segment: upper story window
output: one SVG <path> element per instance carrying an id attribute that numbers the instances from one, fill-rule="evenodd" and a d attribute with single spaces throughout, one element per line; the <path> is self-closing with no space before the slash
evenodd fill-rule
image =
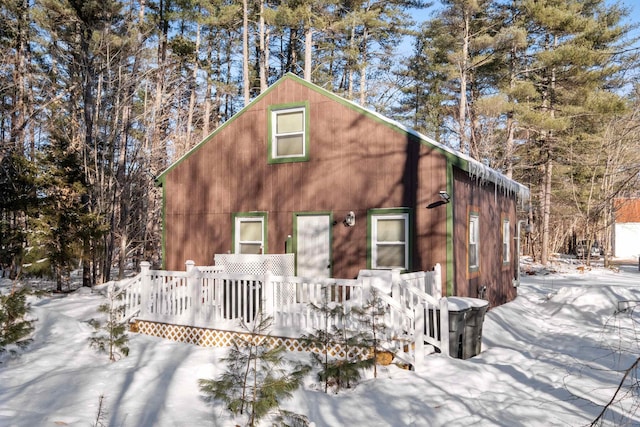
<path id="1" fill-rule="evenodd" d="M 369 255 L 371 268 L 376 269 L 391 269 L 398 268 L 404 270 L 408 270 L 410 266 L 409 257 L 409 244 L 410 240 L 409 221 L 409 213 L 407 209 L 377 209 L 371 211 L 369 221 L 371 246 Z"/>
<path id="2" fill-rule="evenodd" d="M 266 253 L 266 213 L 260 212 L 254 213 L 236 214 L 234 220 L 234 253 L 239 254 L 259 254 Z"/>
<path id="3" fill-rule="evenodd" d="M 473 212 L 469 214 L 469 229 L 468 252 L 468 267 L 470 272 L 477 271 L 479 270 L 479 240 L 480 236 L 479 225 L 479 215 Z"/>
<path id="4" fill-rule="evenodd" d="M 297 105 L 295 106 L 278 106 L 270 107 L 269 112 L 269 163 L 278 163 L 304 161 L 308 160 L 308 105 Z"/>

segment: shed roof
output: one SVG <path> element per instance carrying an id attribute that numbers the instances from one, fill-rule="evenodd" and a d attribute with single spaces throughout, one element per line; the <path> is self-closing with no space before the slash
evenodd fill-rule
<path id="1" fill-rule="evenodd" d="M 489 182 L 494 184 L 504 192 L 517 195 L 522 200 L 528 200 L 530 195 L 529 189 L 525 186 L 463 153 L 446 146 L 427 136 L 379 113 L 364 107 L 354 102 L 341 97 L 321 87 L 307 81 L 291 73 L 287 73 L 256 98 L 187 152 L 166 169 L 157 177 L 157 181 L 162 183 L 168 173 L 182 161 L 194 153 L 216 135 L 219 131 L 232 123 L 235 119 L 249 109 L 263 97 L 275 89 L 284 81 L 288 79 L 296 82 L 358 112 L 374 119 L 397 131 L 415 138 L 421 143 L 434 147 L 444 155 L 456 166 L 466 171 L 472 178 L 482 182 Z"/>

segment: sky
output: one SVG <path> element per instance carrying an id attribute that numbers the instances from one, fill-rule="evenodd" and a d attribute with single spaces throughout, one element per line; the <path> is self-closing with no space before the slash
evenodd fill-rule
<path id="1" fill-rule="evenodd" d="M 630 11 L 628 18 L 624 22 L 638 26 L 640 23 L 640 1 L 636 0 L 607 0 L 604 2 L 608 5 L 619 3 L 628 8 Z M 417 26 L 430 18 L 434 11 L 441 8 L 441 2 L 438 0 L 432 0 L 434 6 L 424 9 L 412 9 L 410 13 Z M 400 48 L 401 54 L 405 56 L 412 54 L 412 42 L 410 38 L 407 38 L 402 44 Z M 633 37 L 640 37 L 640 28 L 637 28 L 629 34 Z M 640 47 L 640 42 L 636 44 Z"/>
<path id="2" fill-rule="evenodd" d="M 585 426 L 595 419 L 613 395 L 626 370 L 639 354 L 640 272 L 636 263 L 616 270 L 585 266 L 568 257 L 545 268 L 525 262 L 517 299 L 488 312 L 483 325 L 481 354 L 465 361 L 438 354 L 426 355 L 422 371 L 408 371 L 394 365 L 379 367 L 377 379 L 368 370 L 363 380 L 351 389 L 325 394 L 312 372 L 292 397 L 280 406 L 308 417 L 313 426 L 564 426 Z M 35 329 L 30 346 L 13 354 L 0 355 L 0 427 L 76 426 L 222 426 L 245 425 L 243 418 L 231 418 L 220 403 L 206 401 L 198 388 L 198 380 L 216 378 L 225 368 L 220 360 L 227 350 L 206 348 L 130 333 L 129 356 L 112 363 L 87 345 L 93 329 L 87 321 L 98 316 L 97 307 L 106 301 L 98 289 L 82 288 L 70 294 L 46 294 L 40 298 L 30 297 Z M 605 414 L 605 426 L 640 425 L 638 368 L 623 385 L 622 394 Z M 292 361 L 308 361 L 305 352 L 286 353 Z M 0 290 L 7 292 L 12 282 L 0 281 Z M 45 288 L 52 284 L 35 281 L 34 286 Z"/>

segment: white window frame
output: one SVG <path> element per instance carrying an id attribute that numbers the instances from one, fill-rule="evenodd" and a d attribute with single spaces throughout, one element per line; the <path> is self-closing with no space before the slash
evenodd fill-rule
<path id="1" fill-rule="evenodd" d="M 252 245 L 260 245 L 259 254 L 266 253 L 265 246 L 265 215 L 248 216 L 244 215 L 239 215 L 235 217 L 235 225 L 234 223 L 235 230 L 234 253 L 241 254 L 241 248 L 243 244 Z M 249 241 L 245 241 L 241 240 L 241 227 L 243 223 L 260 223 L 261 236 L 261 240 Z"/>
<path id="2" fill-rule="evenodd" d="M 511 247 L 510 242 L 510 223 L 509 219 L 504 218 L 502 224 L 502 230 L 503 262 L 505 264 L 509 263 L 511 259 L 510 248 Z"/>
<path id="3" fill-rule="evenodd" d="M 404 270 L 409 270 L 409 231 L 409 213 L 392 213 L 388 214 L 382 213 L 376 213 L 371 215 L 371 265 L 372 269 L 385 269 L 389 270 L 398 268 Z M 404 220 L 404 241 L 384 242 L 379 242 L 377 239 L 378 220 Z M 404 265 L 390 266 L 381 266 L 377 265 L 378 253 L 378 247 L 386 245 L 400 245 L 401 243 L 404 247 Z"/>
<path id="4" fill-rule="evenodd" d="M 469 225 L 468 248 L 468 266 L 470 271 L 477 271 L 479 268 L 479 257 L 480 253 L 479 249 L 480 243 L 480 223 L 479 214 L 472 212 L 469 215 Z"/>
<path id="5" fill-rule="evenodd" d="M 302 160 L 307 158 L 307 139 L 306 130 L 307 123 L 306 115 L 307 113 L 305 105 L 300 107 L 277 109 L 271 111 L 271 146 L 270 159 L 273 161 L 281 161 Z M 293 132 L 277 133 L 277 120 L 279 115 L 294 113 L 297 112 L 302 112 L 302 130 Z M 278 141 L 280 137 L 291 136 L 295 136 L 298 135 L 302 137 L 302 153 L 298 153 L 289 155 L 278 155 Z"/>

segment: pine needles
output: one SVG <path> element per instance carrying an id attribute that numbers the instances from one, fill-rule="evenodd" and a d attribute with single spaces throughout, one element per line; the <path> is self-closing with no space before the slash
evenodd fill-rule
<path id="1" fill-rule="evenodd" d="M 221 360 L 226 366 L 225 371 L 216 379 L 199 379 L 200 389 L 207 397 L 224 402 L 230 413 L 245 420 L 247 426 L 253 426 L 270 414 L 276 414 L 284 424 L 285 419 L 294 420 L 294 425 L 307 425 L 305 417 L 279 410 L 279 402 L 291 397 L 292 393 L 300 386 L 303 378 L 311 370 L 308 365 L 290 363 L 284 359 L 285 347 L 272 348 L 269 344 L 268 334 L 273 320 L 259 312 L 252 324 L 240 323 L 247 334 L 236 336 L 227 356 Z"/>

